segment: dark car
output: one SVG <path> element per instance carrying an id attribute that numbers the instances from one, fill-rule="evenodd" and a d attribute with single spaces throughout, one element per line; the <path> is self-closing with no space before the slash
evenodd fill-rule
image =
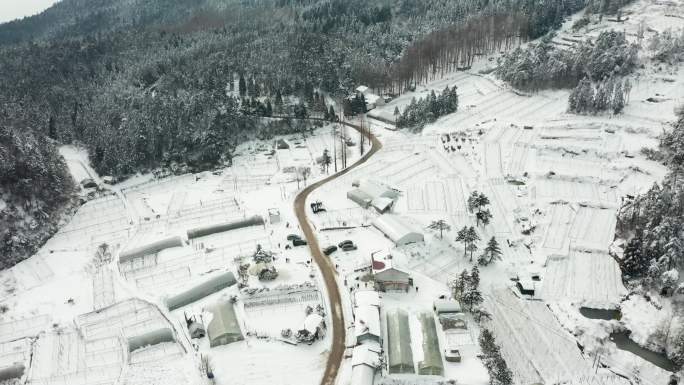
<path id="1" fill-rule="evenodd" d="M 294 234 L 291 234 L 287 235 L 287 240 L 290 241 L 294 241 L 296 239 L 300 239 L 302 238 L 298 235 Z"/>
<path id="2" fill-rule="evenodd" d="M 307 244 L 306 240 L 305 240 L 298 238 L 297 239 L 293 239 L 292 242 L 293 246 L 302 246 L 307 245 Z"/>
<path id="3" fill-rule="evenodd" d="M 338 245 L 338 247 L 343 248 L 344 246 L 350 244 L 348 245 L 353 245 L 353 241 L 349 240 L 345 240 L 341 242 Z"/>
<path id="4" fill-rule="evenodd" d="M 352 243 L 351 244 L 347 243 L 349 244 L 345 244 L 340 248 L 344 251 L 348 251 L 357 250 L 357 246 Z"/>
<path id="5" fill-rule="evenodd" d="M 337 246 L 332 245 L 327 247 L 323 250 L 323 253 L 327 256 L 331 255 L 334 252 L 338 250 Z"/>

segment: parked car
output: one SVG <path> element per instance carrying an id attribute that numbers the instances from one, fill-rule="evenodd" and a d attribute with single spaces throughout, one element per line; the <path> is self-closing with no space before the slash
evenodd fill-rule
<path id="1" fill-rule="evenodd" d="M 292 242 L 293 246 L 302 246 L 307 245 L 307 241 L 299 238 L 295 239 L 293 239 Z"/>
<path id="2" fill-rule="evenodd" d="M 300 239 L 302 238 L 298 235 L 294 234 L 291 234 L 287 235 L 287 240 L 290 241 L 294 241 L 296 239 Z"/>
<path id="3" fill-rule="evenodd" d="M 352 243 L 352 244 L 347 243 L 342 246 L 341 249 L 346 252 L 347 251 L 357 250 L 357 246 Z"/>
<path id="4" fill-rule="evenodd" d="M 451 362 L 461 362 L 461 357 L 460 353 L 458 349 L 445 349 L 445 353 L 444 354 L 446 361 Z"/>
<path id="5" fill-rule="evenodd" d="M 353 245 L 353 241 L 349 240 L 345 240 L 341 242 L 337 245 L 341 248 L 348 244 Z"/>
<path id="6" fill-rule="evenodd" d="M 337 246 L 333 245 L 331 245 L 327 247 L 323 250 L 323 253 L 327 256 L 331 255 L 334 252 L 338 250 Z"/>

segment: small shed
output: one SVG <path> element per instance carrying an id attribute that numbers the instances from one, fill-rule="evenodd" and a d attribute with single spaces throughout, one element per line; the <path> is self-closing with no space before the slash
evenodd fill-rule
<path id="1" fill-rule="evenodd" d="M 533 280 L 529 279 L 520 279 L 516 284 L 516 286 L 522 295 L 527 295 L 534 296 L 535 294 L 535 284 Z"/>
<path id="2" fill-rule="evenodd" d="M 214 347 L 228 344 L 239 341 L 244 339 L 238 321 L 232 302 L 226 301 L 222 301 L 209 309 L 213 316 L 207 327 L 207 333 L 210 343 L 210 347 Z"/>
<path id="3" fill-rule="evenodd" d="M 397 246 L 401 246 L 424 241 L 424 235 L 407 222 L 406 220 L 396 215 L 385 214 L 378 217 L 372 221 L 372 225 L 384 234 L 388 238 L 394 242 Z"/>
<path id="4" fill-rule="evenodd" d="M 288 143 L 283 139 L 281 138 L 276 141 L 276 148 L 279 149 L 283 150 L 284 149 L 289 149 L 290 147 Z"/>
<path id="5" fill-rule="evenodd" d="M 411 344 L 410 331 L 408 318 L 408 314 L 403 310 L 396 310 L 387 313 L 387 327 L 388 349 L 388 369 L 389 373 L 415 373 Z"/>
<path id="6" fill-rule="evenodd" d="M 270 224 L 275 224 L 280 223 L 281 219 L 281 215 L 279 210 L 276 208 L 271 208 L 268 210 L 269 220 Z"/>
<path id="7" fill-rule="evenodd" d="M 357 345 L 367 340 L 381 342 L 382 340 L 382 334 L 380 326 L 380 316 L 378 307 L 366 305 L 357 307 L 354 309 L 355 323 L 355 334 Z"/>

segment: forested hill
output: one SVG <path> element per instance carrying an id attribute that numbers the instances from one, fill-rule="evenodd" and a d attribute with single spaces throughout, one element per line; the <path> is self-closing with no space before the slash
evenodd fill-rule
<path id="1" fill-rule="evenodd" d="M 262 129 L 265 105 L 271 104 L 276 111 L 299 99 L 313 109 L 313 90 L 324 91 L 338 97 L 345 96 L 360 83 L 395 94 L 421 81 L 436 71 L 469 64 L 477 54 L 504 48 L 541 35 L 560 24 L 565 16 L 585 6 L 583 0 L 423 0 L 198 0 L 63 0 L 42 14 L 0 26 L 0 107 L 15 121 L 62 142 L 81 141 L 88 147 L 95 169 L 104 174 L 123 175 L 175 161 L 203 166 L 216 162 L 238 142 Z M 235 73 L 244 77 L 247 91 L 230 93 Z"/>

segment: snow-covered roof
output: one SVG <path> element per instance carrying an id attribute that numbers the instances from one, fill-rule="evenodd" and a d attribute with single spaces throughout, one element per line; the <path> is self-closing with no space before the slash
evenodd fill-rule
<path id="1" fill-rule="evenodd" d="M 356 291 L 354 296 L 355 302 L 355 307 L 368 306 L 373 306 L 380 307 L 380 300 L 378 292 L 371 290 L 359 290 L 361 291 Z"/>
<path id="2" fill-rule="evenodd" d="M 368 91 L 370 89 L 367 86 L 363 85 L 362 85 L 356 88 L 356 90 L 357 92 L 364 93 Z"/>
<path id="3" fill-rule="evenodd" d="M 434 301 L 434 307 L 437 314 L 446 313 L 459 313 L 463 311 L 459 302 L 455 300 L 438 299 Z"/>
<path id="4" fill-rule="evenodd" d="M 351 385 L 373 385 L 375 373 L 375 369 L 367 365 L 357 365 L 352 368 L 352 372 Z"/>
<path id="5" fill-rule="evenodd" d="M 371 203 L 372 205 L 378 212 L 383 213 L 389 209 L 390 209 L 394 202 L 394 200 L 390 198 L 384 197 L 378 197 L 374 199 L 373 199 Z"/>
<path id="6" fill-rule="evenodd" d="M 360 306 L 355 308 L 355 335 L 357 339 L 362 336 L 367 335 L 376 336 L 379 340 L 381 336 L 379 309 L 375 306 L 365 305 L 367 306 Z"/>
<path id="7" fill-rule="evenodd" d="M 395 215 L 384 214 L 380 216 L 372 221 L 373 226 L 382 232 L 398 246 L 404 245 L 406 244 L 425 241 L 423 234 L 415 229 L 402 218 Z"/>
<path id="8" fill-rule="evenodd" d="M 323 321 L 323 317 L 316 313 L 312 313 L 305 318 L 304 323 L 304 329 L 308 331 L 309 333 L 313 334 L 317 332 L 317 330 L 321 325 Z"/>
<path id="9" fill-rule="evenodd" d="M 376 104 L 377 102 L 380 98 L 381 97 L 377 95 L 372 93 L 368 93 L 364 95 L 367 104 Z"/>
<path id="10" fill-rule="evenodd" d="M 374 368 L 378 367 L 380 364 L 380 354 L 382 350 L 378 341 L 366 341 L 365 342 L 353 348 L 352 363 L 352 367 L 359 365 L 367 365 Z"/>
<path id="11" fill-rule="evenodd" d="M 359 189 L 372 197 L 373 199 L 383 197 L 394 199 L 398 198 L 398 192 L 383 183 L 367 179 L 363 179 L 358 181 Z"/>

